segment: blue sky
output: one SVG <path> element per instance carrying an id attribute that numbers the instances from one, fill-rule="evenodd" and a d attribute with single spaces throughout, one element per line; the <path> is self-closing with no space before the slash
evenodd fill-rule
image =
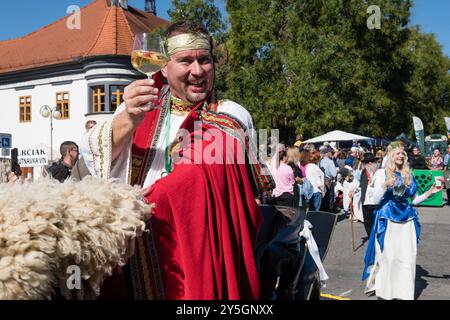
<path id="1" fill-rule="evenodd" d="M 0 8 L 0 40 L 5 40 L 19 37 L 32 32 L 66 15 L 67 8 L 71 5 L 76 5 L 83 7 L 93 0 L 2 0 Z M 415 5 L 412 11 L 412 24 L 417 24 L 421 25 L 422 31 L 435 34 L 438 41 L 442 44 L 445 53 L 450 57 L 450 21 L 450 0 L 415 0 Z M 156 0 L 157 11 L 157 15 L 168 20 L 167 10 L 171 8 L 171 0 Z M 144 4 L 144 0 L 129 0 L 130 5 L 143 9 Z M 217 6 L 224 11 L 224 0 L 215 0 Z"/>

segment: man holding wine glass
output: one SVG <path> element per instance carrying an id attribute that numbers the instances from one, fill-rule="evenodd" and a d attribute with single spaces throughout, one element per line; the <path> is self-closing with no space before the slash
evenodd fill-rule
<path id="1" fill-rule="evenodd" d="M 251 143 L 244 133 L 253 130 L 252 118 L 246 109 L 233 101 L 216 99 L 214 91 L 214 66 L 211 37 L 204 28 L 190 21 L 171 24 L 166 33 L 165 45 L 154 35 L 136 35 L 132 58 L 133 66 L 152 78 L 136 81 L 125 88 L 123 104 L 117 109 L 113 119 L 95 127 L 85 141 L 91 173 L 103 178 L 117 178 L 122 181 L 142 186 L 146 201 L 157 205 L 148 224 L 150 232 L 136 242 L 136 253 L 121 276 L 116 276 L 117 288 L 132 288 L 126 292 L 120 292 L 122 298 L 147 299 L 258 299 L 260 290 L 253 249 L 257 231 L 263 219 L 255 200 L 258 194 L 271 188 L 273 184 L 271 177 L 263 174 L 262 163 L 238 160 L 252 158 Z M 203 155 L 213 148 L 215 161 L 198 161 L 197 154 Z"/>

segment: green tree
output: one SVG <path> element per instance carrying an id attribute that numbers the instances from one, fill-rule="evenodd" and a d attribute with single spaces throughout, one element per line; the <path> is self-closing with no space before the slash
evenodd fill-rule
<path id="1" fill-rule="evenodd" d="M 227 0 L 227 7 L 231 28 L 228 35 L 227 45 L 229 56 L 228 63 L 224 70 L 226 95 L 247 107 L 253 115 L 257 128 L 279 128 L 285 139 L 292 138 L 295 132 L 303 132 L 308 136 L 323 133 L 329 130 L 340 129 L 366 134 L 394 136 L 405 130 L 412 132 L 412 115 L 424 116 L 424 124 L 433 127 L 440 114 L 449 110 L 448 93 L 448 59 L 442 55 L 441 49 L 432 36 L 421 35 L 417 29 L 408 26 L 412 2 L 408 0 L 380 0 L 376 2 L 381 9 L 381 29 L 368 29 L 366 22 L 369 16 L 366 12 L 369 3 L 362 0 L 261 0 L 257 2 L 249 0 Z M 418 43 L 416 52 L 410 50 L 412 40 Z"/>
<path id="2" fill-rule="evenodd" d="M 226 27 L 226 24 L 223 19 L 220 10 L 215 5 L 213 0 L 172 0 L 172 8 L 168 10 L 168 13 L 172 22 L 176 22 L 182 20 L 193 20 L 200 24 L 204 25 L 211 35 L 216 37 L 221 35 L 224 31 Z"/>

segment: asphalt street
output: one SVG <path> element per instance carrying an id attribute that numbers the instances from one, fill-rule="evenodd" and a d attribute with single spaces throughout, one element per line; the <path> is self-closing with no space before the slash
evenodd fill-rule
<path id="1" fill-rule="evenodd" d="M 415 297 L 419 300 L 450 300 L 450 206 L 441 207 L 418 207 L 419 215 L 419 221 L 421 225 L 421 241 L 418 248 Z M 325 268 L 329 276 L 326 286 L 321 292 L 336 299 L 347 298 L 358 300 L 377 300 L 375 296 L 368 297 L 364 292 L 364 283 L 360 280 L 363 267 L 363 258 L 367 244 L 365 231 L 362 223 L 354 222 L 355 244 L 356 249 L 354 253 L 352 247 L 351 224 L 349 220 L 340 215 L 324 264 Z"/>

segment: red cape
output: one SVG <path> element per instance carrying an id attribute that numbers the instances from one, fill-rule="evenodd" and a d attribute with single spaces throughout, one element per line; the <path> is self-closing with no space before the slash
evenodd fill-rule
<path id="1" fill-rule="evenodd" d="M 262 217 L 254 198 L 246 164 L 196 164 L 192 163 L 176 165 L 172 173 L 154 184 L 147 199 L 156 205 L 151 225 L 160 267 L 165 299 L 259 299 L 260 288 L 253 247 Z M 204 140 L 201 145 L 194 143 L 189 145 L 190 150 L 184 150 L 185 160 L 188 153 L 202 152 L 211 143 Z M 234 140 L 235 150 L 242 150 L 238 142 Z M 202 132 L 193 132 L 191 137 L 199 137 Z M 211 126 L 203 125 L 201 130 L 207 130 Z"/>

